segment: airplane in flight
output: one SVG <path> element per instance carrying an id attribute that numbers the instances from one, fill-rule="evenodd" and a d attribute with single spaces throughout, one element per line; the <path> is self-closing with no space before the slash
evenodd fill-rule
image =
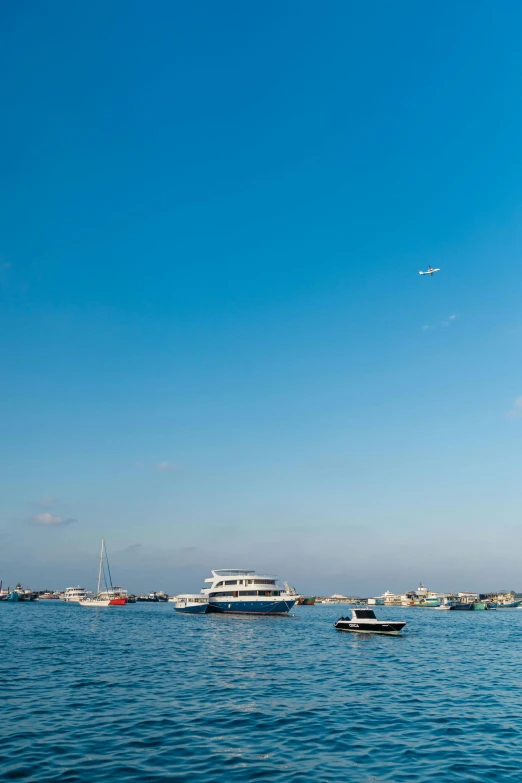
<path id="1" fill-rule="evenodd" d="M 419 270 L 419 274 L 422 275 L 429 275 L 433 276 L 434 273 L 441 271 L 440 268 L 433 268 L 429 265 L 427 271 L 423 271 Z"/>

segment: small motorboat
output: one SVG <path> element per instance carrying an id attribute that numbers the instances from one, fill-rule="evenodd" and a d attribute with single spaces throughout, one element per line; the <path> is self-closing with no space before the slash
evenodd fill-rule
<path id="1" fill-rule="evenodd" d="M 207 613 L 209 605 L 208 596 L 204 594 L 182 594 L 175 597 L 175 611 L 180 613 L 191 614 Z"/>
<path id="2" fill-rule="evenodd" d="M 377 619 L 372 609 L 353 609 L 351 612 L 351 618 L 347 617 L 341 617 L 333 626 L 338 630 L 343 631 L 365 633 L 378 633 L 392 635 L 396 635 L 400 633 L 406 625 L 406 621 L 386 621 Z"/>

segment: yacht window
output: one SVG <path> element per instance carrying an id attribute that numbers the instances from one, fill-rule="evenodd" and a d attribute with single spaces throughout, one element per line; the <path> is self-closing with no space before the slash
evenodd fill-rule
<path id="1" fill-rule="evenodd" d="M 235 585 L 237 584 L 237 580 L 233 580 L 231 581 L 225 581 L 224 584 L 227 585 Z"/>
<path id="2" fill-rule="evenodd" d="M 356 615 L 358 619 L 375 619 L 375 615 L 373 611 L 374 610 L 356 610 Z"/>

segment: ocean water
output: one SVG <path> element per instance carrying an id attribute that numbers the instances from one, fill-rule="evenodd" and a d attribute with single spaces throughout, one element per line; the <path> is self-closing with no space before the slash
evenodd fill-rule
<path id="1" fill-rule="evenodd" d="M 171 604 L 99 609 L 42 602 L 33 604 L 0 604 L 0 780 L 107 783 L 126 781 L 154 782 L 166 780 L 211 783 L 264 780 L 274 783 L 420 782 L 495 781 L 522 781 L 522 611 L 468 612 L 377 608 L 378 615 L 409 621 L 403 637 L 352 635 L 335 631 L 331 624 L 343 613 L 343 607 L 297 607 L 289 617 L 177 616 Z"/>

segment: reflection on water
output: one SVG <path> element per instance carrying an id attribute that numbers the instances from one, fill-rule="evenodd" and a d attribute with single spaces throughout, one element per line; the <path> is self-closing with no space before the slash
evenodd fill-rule
<path id="1" fill-rule="evenodd" d="M 137 604 L 108 610 L 82 608 L 68 604 L 0 604 L 0 609 L 2 664 L 0 668 L 0 780 L 63 781 L 195 781 L 225 783 L 263 778 L 274 783 L 302 782 L 409 781 L 413 783 L 467 781 L 519 781 L 522 758 L 519 718 L 521 705 L 522 611 L 463 613 L 400 609 L 377 609 L 378 615 L 409 620 L 404 637 L 341 634 L 332 628 L 343 607 L 297 607 L 289 617 L 177 616 L 170 605 Z"/>

